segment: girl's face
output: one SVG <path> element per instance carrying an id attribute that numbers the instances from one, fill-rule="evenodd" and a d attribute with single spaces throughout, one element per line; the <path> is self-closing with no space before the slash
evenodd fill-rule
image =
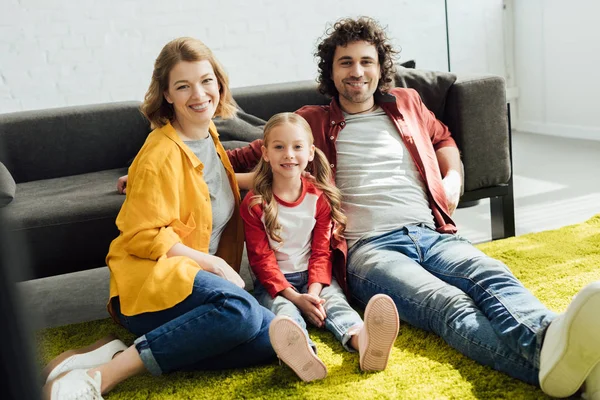
<path id="1" fill-rule="evenodd" d="M 170 72 L 168 89 L 164 93 L 164 97 L 169 103 L 173 105 L 175 117 L 180 123 L 203 124 L 209 124 L 215 113 L 220 100 L 219 85 L 212 66 L 208 60 L 201 60 L 203 61 L 191 62 L 182 61 L 176 64 Z"/>
<path id="2" fill-rule="evenodd" d="M 286 122 L 272 128 L 268 134 L 266 146 L 262 147 L 263 160 L 270 164 L 274 177 L 289 179 L 299 178 L 309 162 L 313 160 L 315 147 L 310 143 L 308 133 L 301 127 L 291 123 Z"/>

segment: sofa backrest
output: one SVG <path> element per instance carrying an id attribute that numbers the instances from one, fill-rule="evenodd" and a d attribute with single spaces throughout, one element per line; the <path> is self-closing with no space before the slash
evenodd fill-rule
<path id="1" fill-rule="evenodd" d="M 316 81 L 311 80 L 252 86 L 232 89 L 232 95 L 240 107 L 244 112 L 266 120 L 276 113 L 283 112 L 292 112 L 306 105 L 325 105 L 330 103 L 330 99 L 318 92 Z M 424 103 L 438 118 L 443 120 L 446 97 L 449 89 L 456 80 L 456 75 L 450 73 L 408 68 L 397 66 L 397 72 L 394 78 L 394 86 L 413 88 L 419 93 Z"/>
<path id="2" fill-rule="evenodd" d="M 236 88 L 232 88 L 232 94 L 239 107 L 246 113 L 260 118 L 266 121 L 275 114 L 282 112 L 293 112 L 306 105 L 325 105 L 330 103 L 330 99 L 318 92 L 316 82 L 309 80 L 292 82 L 260 85 Z"/>
<path id="3" fill-rule="evenodd" d="M 0 140 L 5 151 L 1 159 L 17 183 L 99 171 L 114 168 L 125 167 L 141 147 L 150 131 L 149 123 L 139 110 L 140 102 L 132 101 L 19 112 L 0 115 Z"/>

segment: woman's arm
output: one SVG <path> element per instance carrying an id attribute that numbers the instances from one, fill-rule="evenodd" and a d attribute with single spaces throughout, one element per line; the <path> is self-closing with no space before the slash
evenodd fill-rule
<path id="1" fill-rule="evenodd" d="M 255 175 L 255 172 L 250 172 L 248 173 L 235 173 L 236 177 L 240 190 L 245 190 L 247 191 L 252 189 Z"/>
<path id="2" fill-rule="evenodd" d="M 187 257 L 195 261 L 205 271 L 210 272 L 231 282 L 244 289 L 245 283 L 238 273 L 221 258 L 216 256 L 201 252 L 191 248 L 181 243 L 176 243 L 167 253 L 167 257 L 171 257 L 182 256 Z"/>

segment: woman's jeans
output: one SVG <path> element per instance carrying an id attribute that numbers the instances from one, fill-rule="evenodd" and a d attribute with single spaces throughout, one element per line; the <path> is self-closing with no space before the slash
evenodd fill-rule
<path id="1" fill-rule="evenodd" d="M 378 236 L 359 240 L 350 250 L 348 256 L 348 280 L 352 296 L 365 305 L 374 294 L 385 293 L 393 298 L 401 319 L 415 326 L 437 334 L 453 347 L 470 358 L 528 383 L 538 385 L 539 357 L 543 336 L 547 327 L 556 315 L 543 306 L 514 276 L 503 263 L 487 256 L 457 235 L 441 234 L 426 227 L 413 225 Z"/>
<path id="2" fill-rule="evenodd" d="M 268 328 L 274 316 L 270 311 L 261 306 L 249 293 L 230 282 L 211 273 L 200 270 L 196 275 L 192 293 L 182 302 L 167 310 L 145 313 L 133 316 L 126 316 L 121 314 L 118 300 L 113 299 L 115 310 L 123 326 L 138 337 L 134 343 L 146 368 L 154 375 L 180 370 L 197 370 L 239 368 L 269 362 L 277 357 L 269 341 Z"/>
<path id="3" fill-rule="evenodd" d="M 363 324 L 361 317 L 358 314 L 349 304 L 341 288 L 335 279 L 336 278 L 332 278 L 331 284 L 323 288 L 319 296 L 326 301 L 323 306 L 326 313 L 325 326 L 348 351 L 355 351 L 348 344 L 352 334 L 357 333 Z M 308 335 L 305 321 L 300 311 L 293 303 L 282 296 L 271 297 L 257 279 L 254 284 L 254 295 L 260 304 L 269 309 L 277 315 L 282 315 L 290 317 L 301 326 L 309 340 L 309 343 L 316 352 L 316 347 Z M 308 271 L 304 271 L 284 275 L 288 282 L 300 293 L 307 293 L 308 289 Z"/>

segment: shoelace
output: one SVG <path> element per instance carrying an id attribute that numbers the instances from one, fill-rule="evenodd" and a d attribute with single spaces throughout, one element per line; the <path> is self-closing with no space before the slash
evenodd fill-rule
<path id="1" fill-rule="evenodd" d="M 86 387 L 82 388 L 76 392 L 70 395 L 67 400 L 100 400 L 101 396 L 97 393 L 99 392 L 92 382 L 86 381 Z"/>

